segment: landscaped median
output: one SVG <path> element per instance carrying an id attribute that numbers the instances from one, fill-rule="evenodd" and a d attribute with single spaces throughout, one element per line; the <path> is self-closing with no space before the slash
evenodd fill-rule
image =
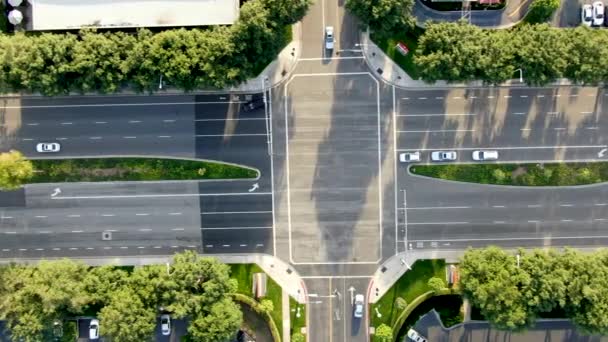
<path id="1" fill-rule="evenodd" d="M 465 164 L 443 165 L 416 165 L 409 167 L 412 174 L 448 180 L 474 183 L 504 185 L 527 186 L 573 186 L 600 183 L 608 181 L 608 162 L 595 162 L 593 163 L 557 163 L 541 164 L 537 163 L 525 164 Z"/>
<path id="2" fill-rule="evenodd" d="M 45 159 L 31 160 L 34 170 L 33 176 L 27 183 L 83 182 L 126 181 L 192 180 L 215 179 L 231 179 L 254 178 L 258 176 L 258 172 L 253 169 L 231 165 L 197 160 L 158 158 L 124 157 L 126 158 L 88 158 L 66 159 Z"/>

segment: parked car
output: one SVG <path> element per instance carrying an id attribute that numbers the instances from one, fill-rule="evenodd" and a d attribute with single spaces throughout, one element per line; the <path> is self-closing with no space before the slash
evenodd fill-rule
<path id="1" fill-rule="evenodd" d="M 592 6 L 593 8 L 593 25 L 596 26 L 601 26 L 604 22 L 605 9 L 602 1 L 595 1 Z"/>
<path id="2" fill-rule="evenodd" d="M 334 48 L 334 30 L 332 26 L 327 26 L 325 29 L 325 48 L 328 50 L 333 50 Z"/>
<path id="3" fill-rule="evenodd" d="M 406 163 L 411 162 L 419 162 L 420 160 L 420 152 L 416 151 L 417 152 L 411 152 L 401 153 L 399 154 L 399 158 L 400 162 Z"/>
<path id="4" fill-rule="evenodd" d="M 162 335 L 167 336 L 171 334 L 171 322 L 170 315 L 166 314 L 162 314 L 160 318 L 161 326 L 161 331 Z"/>
<path id="5" fill-rule="evenodd" d="M 363 316 L 365 301 L 364 296 L 361 294 L 357 294 L 356 296 L 355 294 L 354 305 L 354 317 L 357 318 L 362 318 Z"/>
<path id="6" fill-rule="evenodd" d="M 58 143 L 38 143 L 36 146 L 36 151 L 40 153 L 59 152 L 60 150 L 60 144 Z"/>
<path id="7" fill-rule="evenodd" d="M 478 150 L 472 152 L 472 156 L 473 160 L 480 161 L 497 160 L 498 158 L 498 152 L 494 150 Z"/>
<path id="8" fill-rule="evenodd" d="M 454 151 L 435 151 L 431 153 L 431 160 L 434 161 L 452 161 L 456 160 L 458 154 Z"/>
<path id="9" fill-rule="evenodd" d="M 93 319 L 90 321 L 89 328 L 89 339 L 91 340 L 95 340 L 99 339 L 99 320 L 95 319 Z"/>
<path id="10" fill-rule="evenodd" d="M 419 342 L 426 342 L 428 341 L 417 332 L 413 329 L 409 329 L 407 333 L 407 337 L 412 341 Z"/>
<path id="11" fill-rule="evenodd" d="M 591 4 L 584 4 L 581 9 L 581 23 L 586 26 L 590 27 L 592 25 L 593 21 L 593 8 Z"/>
<path id="12" fill-rule="evenodd" d="M 262 98 L 257 98 L 249 101 L 244 104 L 243 105 L 243 111 L 248 112 L 250 112 L 255 110 L 259 108 L 263 108 L 264 106 L 264 99 Z"/>

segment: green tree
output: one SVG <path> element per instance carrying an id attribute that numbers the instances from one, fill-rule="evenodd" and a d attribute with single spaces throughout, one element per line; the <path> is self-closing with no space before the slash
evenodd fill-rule
<path id="1" fill-rule="evenodd" d="M 428 284 L 428 285 L 431 289 L 433 291 L 437 293 L 443 290 L 447 289 L 445 282 L 443 279 L 437 277 L 433 277 L 429 279 Z"/>
<path id="2" fill-rule="evenodd" d="M 273 22 L 279 27 L 296 23 L 305 15 L 311 3 L 311 0 L 258 0 L 263 4 L 265 8 L 269 10 L 269 15 L 268 19 Z"/>
<path id="3" fill-rule="evenodd" d="M 608 79 L 608 33 L 604 30 L 594 30 L 581 24 L 577 28 L 566 31 L 566 36 L 572 45 L 572 49 L 568 56 L 568 64 L 564 75 L 575 82 L 579 82 L 588 85 L 596 85 L 603 81 Z"/>
<path id="4" fill-rule="evenodd" d="M 383 323 L 375 329 L 375 336 L 374 340 L 380 342 L 391 342 L 393 339 L 393 333 L 392 328 L 387 325 Z"/>
<path id="5" fill-rule="evenodd" d="M 399 31 L 413 28 L 414 24 L 414 20 L 412 13 L 414 2 L 413 0 L 346 0 L 346 7 L 366 25 L 370 27 L 376 35 L 386 36 Z"/>
<path id="6" fill-rule="evenodd" d="M 300 332 L 296 332 L 292 334 L 291 338 L 291 342 L 305 342 L 306 340 L 305 336 L 301 333 Z"/>
<path id="7" fill-rule="evenodd" d="M 555 309 L 566 305 L 567 297 L 567 288 L 568 282 L 571 277 L 571 271 L 565 268 L 562 262 L 562 257 L 554 250 L 545 251 L 543 250 L 536 250 L 531 253 L 527 253 L 520 249 L 520 267 L 522 271 L 526 272 L 530 280 L 521 290 L 523 296 L 527 304 L 539 312 L 550 312 Z"/>
<path id="8" fill-rule="evenodd" d="M 534 0 L 530 6 L 527 14 L 525 20 L 530 23 L 540 23 L 548 21 L 559 7 L 560 5 L 560 0 Z"/>
<path id="9" fill-rule="evenodd" d="M 156 325 L 156 312 L 155 308 L 147 307 L 134 289 L 128 287 L 124 287 L 112 293 L 108 304 L 102 308 L 99 314 L 100 323 L 100 333 L 111 337 L 114 342 L 145 341 L 149 340 L 153 333 Z"/>
<path id="10" fill-rule="evenodd" d="M 100 305 L 109 302 L 111 295 L 116 291 L 126 285 L 130 275 L 124 270 L 111 266 L 101 266 L 99 267 L 92 267 L 86 274 L 83 280 L 83 283 L 85 290 L 88 294 L 92 305 Z"/>
<path id="11" fill-rule="evenodd" d="M 195 314 L 188 327 L 188 332 L 195 341 L 224 341 L 233 338 L 237 332 L 242 322 L 242 313 L 239 306 L 233 302 L 231 298 L 226 297 L 215 303 L 209 306 L 208 310 L 200 311 Z"/>
<path id="12" fill-rule="evenodd" d="M 13 190 L 19 188 L 31 178 L 34 172 L 32 163 L 28 160 L 19 152 L 15 150 L 11 150 L 10 152 L 4 153 L 0 153 L 0 190 Z"/>
<path id="13" fill-rule="evenodd" d="M 260 311 L 264 313 L 269 313 L 273 311 L 274 309 L 274 305 L 272 301 L 268 299 L 263 299 L 258 306 Z"/>
<path id="14" fill-rule="evenodd" d="M 518 267 L 515 257 L 496 247 L 490 247 L 480 250 L 468 249 L 461 260 L 460 271 L 461 276 L 460 285 L 464 295 L 470 300 L 473 305 L 479 307 L 483 316 L 494 326 L 501 329 L 514 330 L 520 330 L 529 326 L 534 322 L 535 316 L 534 310 L 528 306 L 523 295 L 519 289 L 523 286 L 527 286 L 530 282 L 529 276 Z"/>

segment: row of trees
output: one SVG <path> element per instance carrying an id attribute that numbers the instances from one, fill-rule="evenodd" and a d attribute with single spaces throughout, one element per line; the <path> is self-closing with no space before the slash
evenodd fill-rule
<path id="1" fill-rule="evenodd" d="M 350 11 L 359 18 L 362 23 L 373 31 L 376 36 L 381 37 L 389 37 L 404 30 L 409 30 L 413 28 L 415 24 L 415 20 L 412 14 L 414 4 L 414 0 L 347 0 L 345 6 Z"/>
<path id="2" fill-rule="evenodd" d="M 564 77 L 576 82 L 593 85 L 608 80 L 608 59 L 603 56 L 608 55 L 608 31 L 591 29 L 581 26 L 573 29 L 553 28 L 546 24 L 532 25 L 521 25 L 509 30 L 485 30 L 466 22 L 430 24 L 420 38 L 414 61 L 424 81 L 431 82 L 442 80 L 453 82 L 461 82 L 481 80 L 491 84 L 498 84 L 517 76 L 517 70 L 522 69 L 525 82 L 531 85 L 543 85 Z"/>
<path id="3" fill-rule="evenodd" d="M 161 310 L 170 311 L 173 318 L 189 318 L 188 332 L 192 341 L 225 341 L 234 336 L 242 321 L 242 313 L 230 295 L 237 290 L 236 280 L 229 278 L 229 267 L 209 258 L 202 258 L 192 251 L 175 255 L 170 266 L 156 265 L 136 267 L 131 270 L 107 266 L 93 268 L 67 259 L 59 261 L 44 261 L 35 266 L 11 265 L 0 268 L 0 318 L 6 320 L 14 341 L 49 341 L 52 333 L 52 321 L 72 318 L 85 314 L 96 314 L 100 321 L 101 334 L 112 338 L 114 342 L 147 341 L 152 336 L 156 325 L 156 319 Z"/>
<path id="4" fill-rule="evenodd" d="M 482 315 L 492 324 L 500 329 L 521 330 L 531 326 L 539 316 L 552 312 L 561 312 L 575 323 L 583 332 L 603 335 L 608 334 L 608 250 L 602 250 L 589 254 L 585 254 L 573 249 L 567 249 L 562 252 L 551 250 L 519 251 L 519 261 L 517 256 L 495 247 L 489 247 L 485 249 L 471 249 L 466 252 L 460 263 L 460 286 L 464 294 L 474 306 L 480 308 Z"/>
<path id="5" fill-rule="evenodd" d="M 155 34 L 143 28 L 135 34 L 120 32 L 97 33 L 88 29 L 77 34 L 46 33 L 38 35 L 0 35 L 0 92 L 21 91 L 40 92 L 47 95 L 63 94 L 70 91 L 85 92 L 89 91 L 116 92 L 127 85 L 141 91 L 158 89 L 160 76 L 170 85 L 186 90 L 201 88 L 218 88 L 235 85 L 253 76 L 274 58 L 285 43 L 285 27 L 299 20 L 307 10 L 310 0 L 251 0 L 241 7 L 239 20 L 230 27 L 219 26 L 207 29 L 182 29 L 168 30 Z"/>

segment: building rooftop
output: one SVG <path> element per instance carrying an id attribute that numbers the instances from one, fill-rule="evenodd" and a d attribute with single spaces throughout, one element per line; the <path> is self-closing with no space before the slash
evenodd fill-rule
<path id="1" fill-rule="evenodd" d="M 30 5 L 26 14 L 26 30 L 54 30 L 77 29 L 85 27 L 122 28 L 146 27 L 200 26 L 233 24 L 238 19 L 239 5 L 239 0 L 94 0 L 29 0 Z"/>

